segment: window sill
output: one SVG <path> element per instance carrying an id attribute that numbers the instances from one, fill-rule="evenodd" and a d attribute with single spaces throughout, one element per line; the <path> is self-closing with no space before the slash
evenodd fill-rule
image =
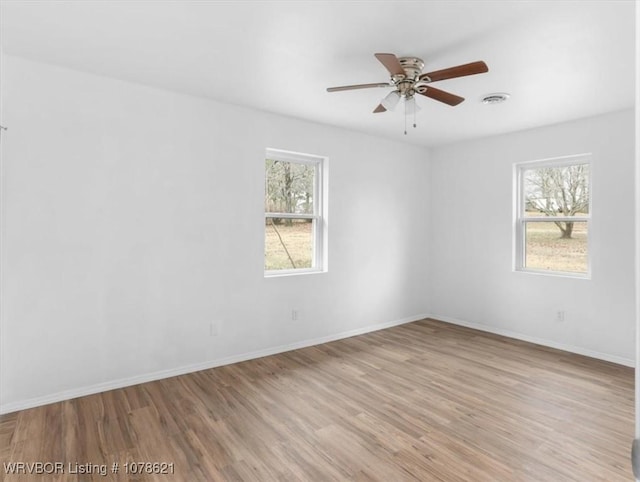
<path id="1" fill-rule="evenodd" d="M 513 271 L 516 273 L 521 273 L 529 275 L 547 276 L 559 278 L 565 278 L 581 280 L 591 280 L 591 274 L 589 273 L 582 274 L 580 273 L 565 272 L 553 271 L 539 270 L 520 268 L 515 268 Z"/>
<path id="2" fill-rule="evenodd" d="M 324 269 L 304 269 L 288 270 L 266 271 L 264 273 L 264 278 L 275 278 L 292 276 L 307 275 L 320 274 L 328 272 Z"/>

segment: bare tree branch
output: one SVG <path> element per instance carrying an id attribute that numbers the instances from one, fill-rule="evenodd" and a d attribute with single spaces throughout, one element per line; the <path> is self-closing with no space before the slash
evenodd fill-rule
<path id="1" fill-rule="evenodd" d="M 576 216 L 581 213 L 585 213 L 589 205 L 589 195 L 588 184 L 589 171 L 587 163 L 577 165 L 529 169 L 525 171 L 525 199 L 529 210 L 533 209 L 543 213 L 548 216 L 555 217 L 560 215 L 569 216 Z M 563 238 L 571 238 L 574 222 L 570 221 L 565 222 L 554 221 L 560 230 Z"/>

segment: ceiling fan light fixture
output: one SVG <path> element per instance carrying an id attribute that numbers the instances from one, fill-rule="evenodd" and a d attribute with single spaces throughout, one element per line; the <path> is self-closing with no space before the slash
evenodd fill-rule
<path id="1" fill-rule="evenodd" d="M 381 105 L 386 109 L 390 111 L 393 111 L 397 105 L 400 99 L 400 93 L 397 91 L 392 91 L 381 101 Z"/>
<path id="2" fill-rule="evenodd" d="M 415 97 L 411 96 L 405 100 L 405 104 L 406 114 L 411 115 L 412 115 L 421 110 L 417 103 L 415 99 Z"/>

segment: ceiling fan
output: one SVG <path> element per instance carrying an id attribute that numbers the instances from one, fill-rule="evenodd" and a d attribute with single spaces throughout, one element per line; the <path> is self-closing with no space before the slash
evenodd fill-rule
<path id="1" fill-rule="evenodd" d="M 394 87 L 393 91 L 389 93 L 372 112 L 379 113 L 394 109 L 401 98 L 405 98 L 405 113 L 411 114 L 416 112 L 418 108 L 415 102 L 415 94 L 419 94 L 452 106 L 460 105 L 464 98 L 442 90 L 432 87 L 431 83 L 443 80 L 471 75 L 488 72 L 488 66 L 482 61 L 478 61 L 427 73 L 422 73 L 425 64 L 422 59 L 415 57 L 397 57 L 393 54 L 387 53 L 376 53 L 375 56 L 391 74 L 390 82 L 362 84 L 326 88 L 328 92 L 332 92 L 381 87 Z"/>

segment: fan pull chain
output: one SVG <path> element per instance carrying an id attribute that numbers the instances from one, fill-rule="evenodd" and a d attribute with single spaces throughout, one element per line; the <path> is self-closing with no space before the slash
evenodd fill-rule
<path id="1" fill-rule="evenodd" d="M 404 107 L 404 135 L 407 135 L 407 113 L 406 100 L 405 98 Z"/>

